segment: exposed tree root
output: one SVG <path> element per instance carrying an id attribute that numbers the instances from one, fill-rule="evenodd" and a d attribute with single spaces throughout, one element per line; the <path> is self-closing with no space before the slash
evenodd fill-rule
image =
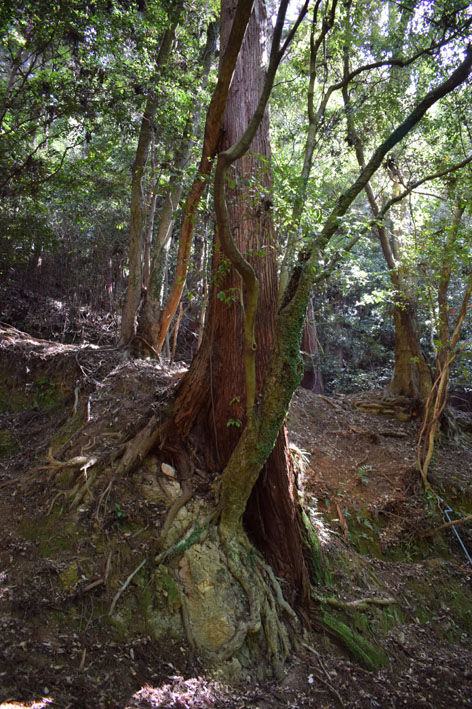
<path id="1" fill-rule="evenodd" d="M 325 686 L 331 691 L 338 701 L 341 708 L 344 709 L 345 706 L 342 700 L 341 696 L 334 686 L 328 681 L 318 674 L 313 671 L 313 673 L 316 677 L 319 682 Z M 316 656 L 321 668 L 322 668 L 329 680 L 330 678 L 325 666 L 322 661 L 320 655 L 314 648 L 307 644 L 303 643 L 303 647 L 308 650 Z"/>
<path id="2" fill-rule="evenodd" d="M 375 646 L 359 633 L 355 631 L 345 623 L 325 610 L 322 615 L 323 625 L 330 635 L 342 644 L 353 658 L 362 666 L 369 671 L 376 671 L 387 664 L 388 657 L 384 650 Z"/>
<path id="3" fill-rule="evenodd" d="M 56 501 L 59 497 L 64 496 L 66 495 L 65 491 L 61 491 L 56 494 L 51 502 L 49 507 L 48 510 L 47 515 L 50 515 Z"/>
<path id="4" fill-rule="evenodd" d="M 156 415 L 152 415 L 145 427 L 136 434 L 132 440 L 127 443 L 121 460 L 117 467 L 116 474 L 120 476 L 125 475 L 133 470 L 144 459 L 158 439 L 160 431 L 159 426 L 159 420 Z"/>
<path id="5" fill-rule="evenodd" d="M 186 606 L 182 602 L 181 609 L 181 613 L 182 623 L 184 630 L 191 652 L 195 654 L 197 647 L 192 630 L 191 625 Z"/>
<path id="6" fill-rule="evenodd" d="M 331 406 L 335 409 L 339 409 L 344 410 L 344 405 L 330 398 L 320 394 L 319 393 L 318 397 L 325 402 Z"/>
<path id="7" fill-rule="evenodd" d="M 146 339 L 139 335 L 135 335 L 135 339 L 140 340 L 147 348 L 151 353 L 156 358 L 158 362 L 162 362 L 159 354 L 157 351 Z"/>
<path id="8" fill-rule="evenodd" d="M 77 478 L 77 472 L 75 475 L 77 480 L 73 486 L 69 491 L 61 491 L 65 498 L 70 500 L 69 507 L 71 510 L 81 504 L 87 495 L 92 500 L 94 496 L 94 488 L 97 481 L 103 474 L 112 472 L 110 467 L 125 447 L 121 445 L 118 449 L 107 453 L 98 458 L 79 456 L 63 462 L 53 460 L 51 465 L 41 467 L 40 469 L 52 469 L 55 474 L 61 469 L 68 468 L 72 469 L 80 467 L 79 472 L 82 474 Z M 97 519 L 104 497 L 110 493 L 112 484 L 117 475 L 114 475 L 109 481 L 107 486 L 104 491 L 100 494 L 95 515 Z M 89 468 L 93 469 L 89 473 Z"/>
<path id="9" fill-rule="evenodd" d="M 147 562 L 147 560 L 145 557 L 140 563 L 132 572 L 127 578 L 126 580 L 115 595 L 109 610 L 110 617 L 113 613 L 117 603 L 121 595 L 124 591 L 129 585 L 133 578 Z"/>
<path id="10" fill-rule="evenodd" d="M 263 633 L 268 657 L 275 677 L 282 678 L 285 660 L 294 645 L 290 638 L 288 626 L 299 633 L 300 622 L 296 614 L 284 598 L 280 585 L 273 571 L 252 545 L 244 534 L 238 538 L 219 534 L 228 569 L 244 592 L 248 607 L 248 617 L 240 622 L 232 637 L 217 652 L 205 651 L 206 656 L 213 662 L 220 663 L 235 656 L 251 634 Z M 154 564 L 159 565 L 184 552 L 196 543 L 201 544 L 217 514 L 217 509 L 199 522 L 194 523 L 177 542 L 163 551 L 154 558 Z M 192 627 L 184 607 L 182 613 L 182 622 L 190 647 L 195 651 L 199 650 L 192 632 Z M 295 631 L 290 635 L 295 636 Z"/>
<path id="11" fill-rule="evenodd" d="M 85 481 L 77 483 L 75 487 L 71 490 L 68 496 L 73 499 L 70 504 L 70 508 L 72 509 L 80 505 L 83 501 L 87 494 L 92 500 L 93 496 L 93 493 L 91 488 L 97 476 L 98 471 L 94 470 L 90 475 L 85 474 Z"/>
<path id="12" fill-rule="evenodd" d="M 101 510 L 102 504 L 106 514 L 107 501 L 112 489 L 113 483 L 115 478 L 112 477 L 104 491 L 101 493 L 97 503 L 96 511 L 94 516 L 97 521 L 99 521 L 100 510 Z"/>
<path id="13" fill-rule="evenodd" d="M 162 564 L 178 554 L 182 553 L 192 546 L 194 544 L 202 541 L 207 532 L 212 520 L 214 519 L 215 513 L 213 513 L 204 519 L 201 523 L 197 520 L 185 533 L 177 542 L 160 553 L 155 558 L 156 565 Z"/>
<path id="14" fill-rule="evenodd" d="M 179 511 L 192 497 L 195 491 L 194 488 L 189 485 L 188 481 L 183 481 L 182 493 L 174 502 L 169 509 L 157 540 L 157 545 L 159 549 L 162 546 L 165 540 L 166 536 L 176 517 Z"/>
<path id="15" fill-rule="evenodd" d="M 82 470 L 86 470 L 97 463 L 97 459 L 93 457 L 81 456 L 76 456 L 70 459 L 63 461 L 58 460 L 53 457 L 51 449 L 49 449 L 47 455 L 47 464 L 39 466 L 33 469 L 23 482 L 20 488 L 21 490 L 25 489 L 31 481 L 35 478 L 37 473 L 46 470 L 51 471 L 48 480 L 50 481 L 58 471 L 67 468 L 71 469 L 78 468 Z"/>
<path id="16" fill-rule="evenodd" d="M 230 648 L 232 655 L 242 646 L 249 634 L 263 630 L 269 658 L 276 679 L 282 677 L 284 663 L 291 649 L 291 645 L 286 623 L 281 617 L 283 611 L 288 617 L 288 624 L 299 630 L 300 624 L 296 615 L 284 598 L 279 584 L 273 572 L 244 535 L 235 536 L 225 533 L 221 534 L 220 529 L 220 536 L 230 572 L 245 592 L 249 608 L 249 619 L 241 624 L 230 643 L 224 650 L 225 655 Z"/>
<path id="17" fill-rule="evenodd" d="M 423 534 L 422 536 L 425 537 L 433 536 L 443 530 L 456 526 L 466 523 L 472 520 L 472 514 L 465 517 L 447 522 Z"/>

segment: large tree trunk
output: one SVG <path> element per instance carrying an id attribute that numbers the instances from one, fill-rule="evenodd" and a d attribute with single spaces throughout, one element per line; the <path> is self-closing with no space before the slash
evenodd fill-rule
<path id="1" fill-rule="evenodd" d="M 240 277 L 223 256 L 216 235 L 213 258 L 213 280 L 202 343 L 186 376 L 181 383 L 176 402 L 172 428 L 174 437 L 190 436 L 193 446 L 199 450 L 206 468 L 218 472 L 225 467 L 245 425 L 245 388 L 242 289 Z M 259 281 L 259 300 L 256 324 L 257 350 L 256 369 L 257 387 L 259 391 L 272 347 L 277 295 L 277 267 L 272 248 L 275 238 L 270 206 L 271 180 L 266 166 L 257 156 L 261 155 L 270 160 L 268 118 L 266 114 L 247 154 L 236 163 L 228 191 L 228 204 L 234 238 L 240 251 L 250 260 Z M 250 498 L 246 515 L 247 530 L 276 572 L 297 588 L 300 596 L 306 587 L 307 573 L 302 552 L 302 539 L 298 522 L 296 491 L 291 467 L 286 434 L 283 430 Z M 263 61 L 263 41 L 266 19 L 264 3 L 258 0 L 250 20 L 228 98 L 224 119 L 223 149 L 233 144 L 245 130 L 258 102 L 264 80 Z M 225 2 L 222 8 L 222 43 L 226 41 L 236 2 Z"/>
<path id="2" fill-rule="evenodd" d="M 221 48 L 218 78 L 207 113 L 201 158 L 196 176 L 187 196 L 183 213 L 176 268 L 173 283 L 166 302 L 161 313 L 156 338 L 156 348 L 159 353 L 167 336 L 171 322 L 177 310 L 184 289 L 188 271 L 195 222 L 198 206 L 212 168 L 212 163 L 217 151 L 222 128 L 222 117 L 227 101 L 228 91 L 233 77 L 235 66 L 253 6 L 253 0 L 239 0 L 234 11 L 234 19 L 226 46 Z M 223 7 L 221 15 L 225 14 Z"/>

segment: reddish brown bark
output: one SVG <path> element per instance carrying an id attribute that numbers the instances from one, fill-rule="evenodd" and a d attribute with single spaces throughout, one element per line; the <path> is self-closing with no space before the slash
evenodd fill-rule
<path id="1" fill-rule="evenodd" d="M 243 340 L 243 309 L 241 303 L 241 278 L 222 257 L 216 236 L 214 247 L 211 289 L 203 340 L 188 373 L 181 382 L 175 405 L 172 427 L 176 450 L 183 435 L 189 436 L 207 468 L 220 473 L 226 464 L 245 424 L 245 394 Z M 277 268 L 273 246 L 275 238 L 271 210 L 271 180 L 265 163 L 258 156 L 270 159 L 268 116 L 265 116 L 248 153 L 236 163 L 228 190 L 228 205 L 234 238 L 240 251 L 251 262 L 259 281 L 259 301 L 256 325 L 257 354 L 256 369 L 259 388 L 272 348 L 277 292 Z M 290 465 L 286 433 L 282 431 L 249 501 L 246 519 L 248 531 L 275 570 L 301 592 L 306 586 L 307 573 L 302 551 L 302 540 L 298 520 L 295 481 Z M 263 44 L 262 39 L 266 21 L 264 3 L 258 0 L 250 20 L 228 98 L 224 119 L 224 137 L 221 148 L 228 148 L 242 135 L 257 104 L 264 79 L 262 68 Z M 222 40 L 224 44 L 236 2 L 223 2 L 222 23 Z"/>
<path id="2" fill-rule="evenodd" d="M 236 61 L 240 51 L 241 41 L 244 36 L 254 0 L 241 0 L 231 4 L 231 21 L 227 33 L 228 37 L 223 49 L 219 67 L 218 79 L 207 114 L 201 160 L 198 169 L 197 175 L 189 191 L 185 204 L 174 279 L 168 298 L 160 317 L 155 338 L 156 349 L 160 352 L 173 317 L 176 311 L 184 289 L 188 270 L 196 213 L 208 177 L 211 173 L 212 161 L 216 154 L 221 133 L 221 118 L 227 101 L 228 91 L 231 82 Z M 226 4 L 222 5 L 222 23 Z"/>
<path id="3" fill-rule="evenodd" d="M 129 346 L 136 332 L 136 316 L 141 298 L 143 277 L 142 268 L 143 249 L 145 233 L 145 202 L 143 190 L 143 185 L 147 160 L 152 140 L 153 125 L 160 98 L 158 93 L 151 91 L 147 98 L 142 118 L 132 173 L 130 228 L 128 259 L 129 275 L 125 302 L 122 317 L 120 340 L 121 346 Z M 162 70 L 169 58 L 180 14 L 184 3 L 179 1 L 174 8 L 175 16 L 172 21 L 171 27 L 165 31 L 157 59 L 156 64 L 158 72 Z"/>

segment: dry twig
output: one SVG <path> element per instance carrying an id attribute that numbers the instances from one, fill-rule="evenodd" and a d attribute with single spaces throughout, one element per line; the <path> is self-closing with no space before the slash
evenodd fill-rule
<path id="1" fill-rule="evenodd" d="M 453 520 L 443 524 L 436 528 L 427 532 L 421 536 L 426 537 L 432 536 L 439 532 L 452 527 L 460 525 L 472 520 L 472 514 L 471 514 L 463 518 L 457 520 Z"/>
<path id="2" fill-rule="evenodd" d="M 146 563 L 147 559 L 145 557 L 141 562 L 133 571 L 128 577 L 124 583 L 117 592 L 114 597 L 112 603 L 110 607 L 109 613 L 110 617 L 113 613 L 117 603 L 119 599 L 122 594 L 126 589 L 131 582 L 133 578 L 140 570 Z"/>

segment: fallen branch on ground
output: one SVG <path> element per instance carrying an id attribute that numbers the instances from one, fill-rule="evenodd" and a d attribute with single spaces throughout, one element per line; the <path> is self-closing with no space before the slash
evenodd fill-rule
<path id="1" fill-rule="evenodd" d="M 349 601 L 344 601 L 331 597 L 326 597 L 318 596 L 312 592 L 312 598 L 321 603 L 326 603 L 334 607 L 341 608 L 356 608 L 365 609 L 370 604 L 384 606 L 395 604 L 398 602 L 393 597 L 379 598 L 366 598 Z"/>
<path id="2" fill-rule="evenodd" d="M 472 520 L 472 514 L 471 514 L 463 518 L 457 520 L 453 520 L 443 524 L 436 528 L 427 532 L 421 536 L 426 537 L 432 536 L 439 532 L 452 527 L 465 523 Z"/>
<path id="3" fill-rule="evenodd" d="M 128 577 L 124 583 L 115 595 L 112 602 L 108 615 L 112 615 L 119 599 L 121 595 L 128 586 L 134 577 L 146 563 L 147 559 L 145 557 L 141 562 Z"/>

